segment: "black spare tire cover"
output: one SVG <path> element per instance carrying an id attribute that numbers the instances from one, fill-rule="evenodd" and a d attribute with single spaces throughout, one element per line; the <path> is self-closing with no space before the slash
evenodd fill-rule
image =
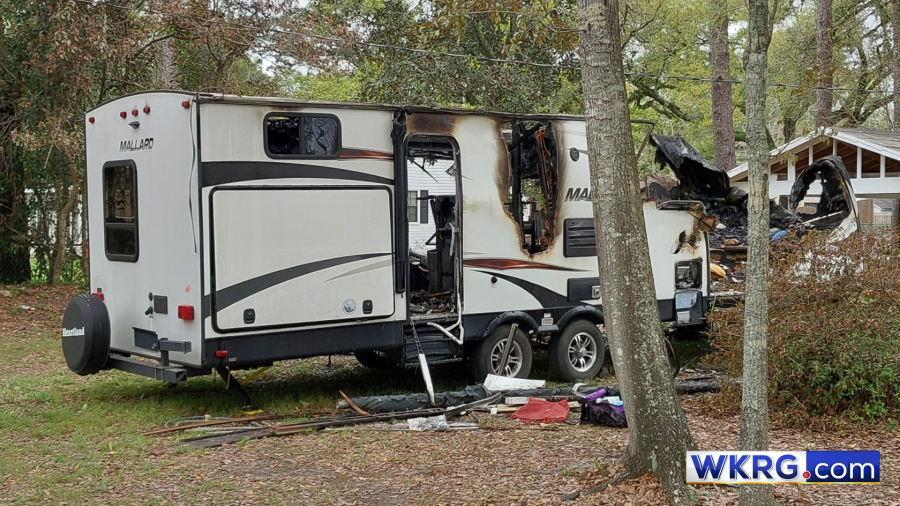
<path id="1" fill-rule="evenodd" d="M 63 318 L 62 329 L 62 346 L 66 362 L 70 370 L 80 375 L 86 375 L 93 374 L 103 369 L 109 356 L 110 344 L 110 324 L 108 312 L 103 301 L 94 294 L 80 294 L 73 297 L 69 302 Z"/>

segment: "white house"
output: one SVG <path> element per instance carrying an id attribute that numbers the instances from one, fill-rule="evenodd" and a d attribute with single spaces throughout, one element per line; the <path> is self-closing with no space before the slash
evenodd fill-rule
<path id="1" fill-rule="evenodd" d="M 436 160 L 432 164 L 422 159 L 418 159 L 408 164 L 407 214 L 409 223 L 409 245 L 412 250 L 424 255 L 426 248 L 425 244 L 435 232 L 429 201 L 421 198 L 436 195 L 456 195 L 455 180 L 452 174 L 453 161 L 443 160 Z"/>
<path id="2" fill-rule="evenodd" d="M 855 195 L 859 198 L 900 198 L 900 132 L 862 128 L 826 127 L 794 140 L 775 149 L 770 152 L 770 198 L 776 198 L 789 195 L 796 176 L 816 160 L 829 155 L 836 155 L 841 157 L 849 173 Z M 743 163 L 728 172 L 732 184 L 747 190 L 747 164 Z M 817 196 L 822 190 L 816 182 L 810 189 L 809 194 Z"/>

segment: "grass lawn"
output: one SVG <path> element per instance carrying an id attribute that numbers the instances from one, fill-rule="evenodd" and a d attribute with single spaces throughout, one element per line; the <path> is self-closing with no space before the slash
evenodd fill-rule
<path id="1" fill-rule="evenodd" d="M 662 493 L 655 479 L 647 476 L 612 487 L 602 494 L 580 498 L 573 503 L 561 503 L 559 495 L 588 488 L 609 477 L 629 440 L 627 430 L 585 425 L 527 426 L 506 417 L 475 412 L 464 419 L 478 423 L 482 430 L 434 432 L 327 431 L 244 442 L 208 450 L 172 448 L 179 439 L 198 435 L 197 431 L 149 438 L 140 433 L 188 416 L 241 416 L 239 405 L 216 376 L 198 377 L 176 387 L 114 370 L 83 378 L 68 371 L 60 349 L 59 322 L 72 287 L 0 288 L 0 505 L 404 505 L 511 505 L 571 504 L 651 506 L 661 504 Z M 252 397 L 267 412 L 297 418 L 334 414 L 340 389 L 351 396 L 424 391 L 423 379 L 414 371 L 374 371 L 361 368 L 352 357 L 323 358 L 279 363 L 246 387 Z M 769 434 L 772 450 L 839 449 L 882 450 L 882 485 L 776 487 L 776 496 L 785 504 L 820 505 L 900 505 L 900 441 L 894 428 L 862 427 L 841 433 L 773 429 Z M 698 448 L 724 450 L 737 448 L 739 418 L 731 413 L 716 414 L 699 407 L 701 396 L 683 398 L 690 427 Z M 438 391 L 458 389 L 470 383 L 467 367 L 449 364 L 431 369 Z M 725 487 L 698 487 L 691 492 L 702 505 L 736 504 L 736 490 Z M 533 377 L 550 377 L 546 355 L 536 353 Z"/>

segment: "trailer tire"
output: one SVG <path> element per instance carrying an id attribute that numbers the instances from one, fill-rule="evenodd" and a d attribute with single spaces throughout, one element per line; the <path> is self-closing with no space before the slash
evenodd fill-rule
<path id="1" fill-rule="evenodd" d="M 62 346 L 65 359 L 70 370 L 80 375 L 88 375 L 96 373 L 105 367 L 110 352 L 110 324 L 108 312 L 103 301 L 94 294 L 79 294 L 70 299 L 63 317 L 62 328 Z"/>
<path id="2" fill-rule="evenodd" d="M 532 366 L 533 352 L 529 339 L 523 330 L 519 328 L 513 333 L 512 344 L 504 374 L 500 374 L 497 370 L 504 346 L 510 333 L 511 325 L 505 324 L 499 326 L 487 337 L 476 346 L 472 361 L 473 375 L 477 381 L 484 381 L 488 374 L 492 374 L 520 378 L 527 378 Z"/>
<path id="3" fill-rule="evenodd" d="M 569 322 L 560 333 L 553 336 L 549 343 L 548 354 L 552 372 L 559 378 L 570 382 L 579 380 L 592 379 L 596 377 L 604 363 L 606 352 L 606 342 L 602 333 L 595 323 L 588 320 L 579 318 Z"/>
<path id="4" fill-rule="evenodd" d="M 365 350 L 363 351 L 355 351 L 354 355 L 360 364 L 367 368 L 379 370 L 389 369 L 395 365 L 388 353 L 388 352 L 381 350 Z"/>

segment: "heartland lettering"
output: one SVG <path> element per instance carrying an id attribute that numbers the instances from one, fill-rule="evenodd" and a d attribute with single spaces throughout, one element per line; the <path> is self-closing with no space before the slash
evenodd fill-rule
<path id="1" fill-rule="evenodd" d="M 80 328 L 66 329 L 62 329 L 62 336 L 64 337 L 85 336 L 85 331 L 84 327 Z"/>
<path id="2" fill-rule="evenodd" d="M 145 151 L 149 151 L 153 149 L 154 138 L 146 138 L 140 139 L 124 140 L 120 142 L 120 152 Z"/>

